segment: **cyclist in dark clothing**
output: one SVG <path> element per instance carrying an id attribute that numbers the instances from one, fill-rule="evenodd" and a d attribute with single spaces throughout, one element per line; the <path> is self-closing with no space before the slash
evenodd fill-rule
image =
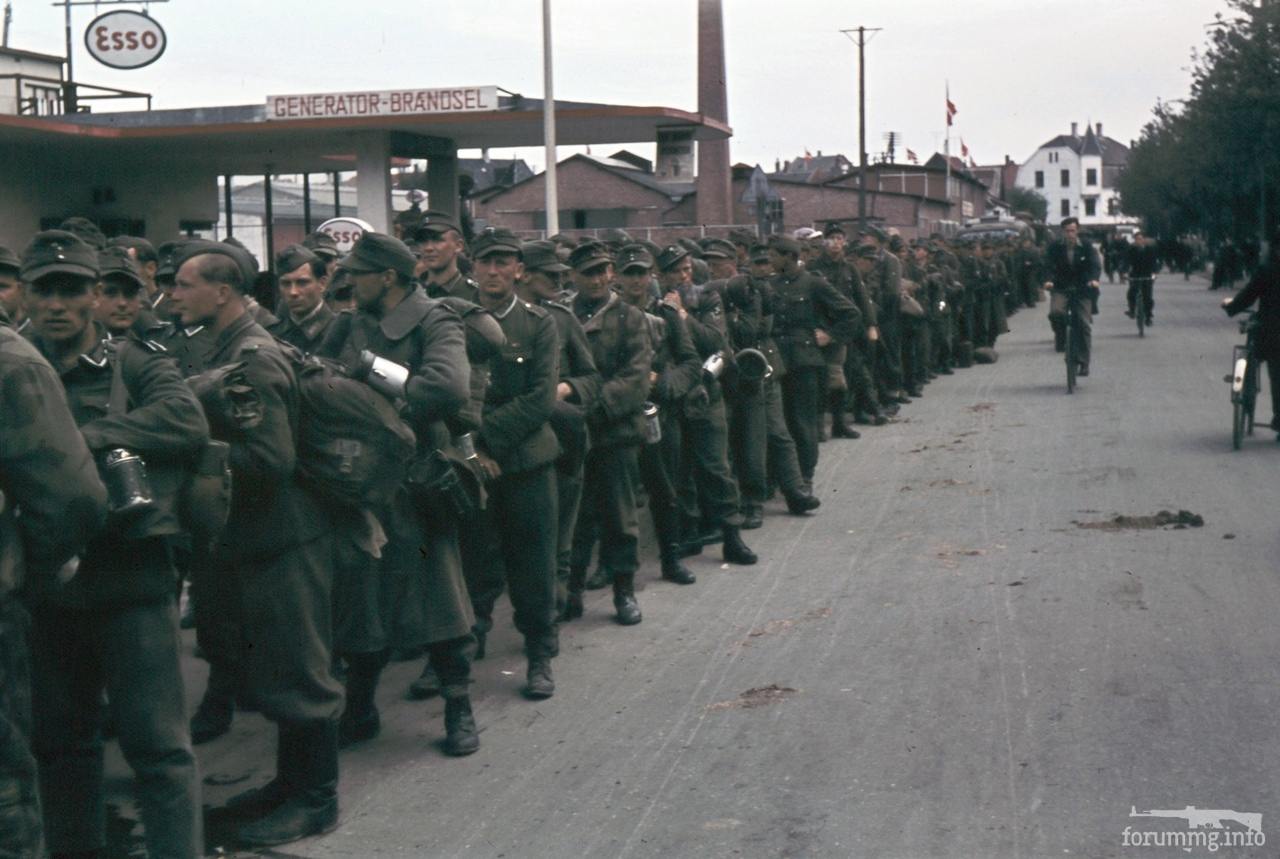
<path id="1" fill-rule="evenodd" d="M 1135 318 L 1135 305 L 1138 289 L 1141 288 L 1145 310 L 1145 325 L 1152 325 L 1153 299 L 1153 279 L 1160 266 L 1160 255 L 1154 240 L 1140 232 L 1135 235 L 1135 244 L 1128 249 L 1129 287 L 1127 293 L 1127 317 Z"/>
<path id="2" fill-rule="evenodd" d="M 1258 342 L 1259 357 L 1267 364 L 1273 408 L 1273 418 L 1269 426 L 1280 434 L 1280 412 L 1276 405 L 1277 387 L 1280 383 L 1280 258 L 1274 250 L 1277 239 L 1273 239 L 1271 251 L 1243 289 L 1232 298 L 1224 299 L 1222 306 L 1228 315 L 1232 316 L 1249 308 L 1257 302 L 1260 327 Z"/>

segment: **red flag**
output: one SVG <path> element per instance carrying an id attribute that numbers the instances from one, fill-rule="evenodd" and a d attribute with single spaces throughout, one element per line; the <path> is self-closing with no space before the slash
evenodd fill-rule
<path id="1" fill-rule="evenodd" d="M 961 154 L 962 157 L 969 157 L 969 150 L 966 144 L 964 143 L 963 138 L 960 138 Z"/>
<path id="2" fill-rule="evenodd" d="M 958 111 L 954 103 L 947 97 L 945 101 L 946 107 L 946 120 L 947 126 L 953 126 L 953 118 Z"/>
<path id="3" fill-rule="evenodd" d="M 918 164 L 918 158 L 915 152 L 908 148 L 906 150 L 906 156 L 909 161 L 914 164 Z"/>

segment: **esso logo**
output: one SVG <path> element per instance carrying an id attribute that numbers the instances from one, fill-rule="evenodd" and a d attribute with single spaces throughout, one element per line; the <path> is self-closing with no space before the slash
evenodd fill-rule
<path id="1" fill-rule="evenodd" d="M 341 217 L 330 219 L 319 225 L 317 230 L 328 234 L 334 241 L 340 253 L 345 254 L 349 252 L 354 244 L 367 232 L 374 232 L 373 226 L 364 221 L 356 218 Z"/>
<path id="2" fill-rule="evenodd" d="M 90 54 L 102 64 L 119 69 L 134 69 L 146 66 L 156 61 L 164 53 L 167 43 L 165 32 L 158 22 L 147 15 L 132 11 L 123 10 L 106 13 L 96 18 L 89 24 L 85 34 L 85 43 Z"/>

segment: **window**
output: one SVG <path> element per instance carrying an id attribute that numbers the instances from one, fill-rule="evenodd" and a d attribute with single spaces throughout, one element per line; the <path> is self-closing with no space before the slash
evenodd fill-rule
<path id="1" fill-rule="evenodd" d="M 1091 186 L 1097 186 L 1097 170 L 1094 168 L 1089 168 L 1086 172 L 1086 185 Z"/>
<path id="2" fill-rule="evenodd" d="M 1037 188 L 1044 188 L 1045 182 L 1044 175 L 1044 171 L 1035 171 L 1034 178 L 1034 186 Z"/>
<path id="3" fill-rule="evenodd" d="M 1060 205 L 1060 212 L 1063 217 L 1066 217 L 1070 215 L 1070 200 L 1062 199 Z"/>
<path id="4" fill-rule="evenodd" d="M 1086 216 L 1092 216 L 1096 215 L 1096 198 L 1086 198 L 1084 202 Z"/>
<path id="5" fill-rule="evenodd" d="M 1058 159 L 1059 153 L 1055 152 L 1050 152 L 1048 156 L 1048 161 L 1051 163 L 1057 163 Z"/>
<path id="6" fill-rule="evenodd" d="M 1062 187 L 1070 187 L 1070 171 L 1065 169 L 1060 171 L 1060 183 Z"/>
<path id="7" fill-rule="evenodd" d="M 1119 202 L 1118 198 L 1113 197 L 1107 200 L 1107 215 L 1117 215 L 1120 213 Z"/>

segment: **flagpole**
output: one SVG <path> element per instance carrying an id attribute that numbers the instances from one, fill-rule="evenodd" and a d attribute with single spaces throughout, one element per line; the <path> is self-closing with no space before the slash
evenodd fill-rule
<path id="1" fill-rule="evenodd" d="M 952 120 L 950 108 L 949 89 L 949 79 L 946 83 L 944 110 L 946 117 L 946 129 L 944 143 L 945 179 L 944 188 L 944 198 L 946 202 L 946 220 L 951 221 L 950 182 L 951 168 L 949 148 L 950 130 Z"/>

